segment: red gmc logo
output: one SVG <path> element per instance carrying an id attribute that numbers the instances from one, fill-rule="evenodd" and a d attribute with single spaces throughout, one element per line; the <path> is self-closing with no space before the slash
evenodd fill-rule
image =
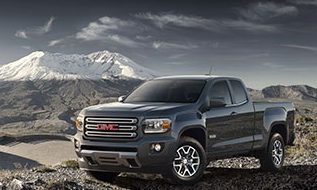
<path id="1" fill-rule="evenodd" d="M 118 130 L 119 129 L 119 125 L 117 124 L 97 124 L 97 129 L 99 130 L 114 131 Z"/>

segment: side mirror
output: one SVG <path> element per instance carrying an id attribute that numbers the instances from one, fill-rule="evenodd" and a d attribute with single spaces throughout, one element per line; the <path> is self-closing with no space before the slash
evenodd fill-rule
<path id="1" fill-rule="evenodd" d="M 210 108 L 214 108 L 225 107 L 227 105 L 225 99 L 226 98 L 220 97 L 212 97 L 209 102 L 209 106 Z"/>
<path id="2" fill-rule="evenodd" d="M 127 97 L 123 95 L 123 96 L 118 97 L 118 102 L 123 102 L 125 99 Z"/>

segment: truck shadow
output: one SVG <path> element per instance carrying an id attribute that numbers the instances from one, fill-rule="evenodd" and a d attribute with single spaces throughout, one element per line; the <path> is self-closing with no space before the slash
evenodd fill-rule
<path id="1" fill-rule="evenodd" d="M 285 166 L 280 172 L 271 172 L 263 171 L 260 169 L 244 169 L 222 168 L 207 168 L 207 169 L 202 179 L 196 184 L 192 186 L 177 186 L 169 184 L 162 179 L 156 176 L 145 177 L 141 175 L 139 176 L 133 176 L 135 175 L 124 177 L 120 176 L 116 179 L 115 184 L 116 185 L 123 188 L 136 189 L 281 189 L 279 188 L 288 189 L 317 189 L 317 165 L 298 165 L 294 166 Z"/>

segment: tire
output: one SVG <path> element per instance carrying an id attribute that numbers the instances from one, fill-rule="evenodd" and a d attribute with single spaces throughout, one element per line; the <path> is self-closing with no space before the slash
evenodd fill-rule
<path id="1" fill-rule="evenodd" d="M 268 144 L 267 150 L 264 151 L 260 157 L 261 168 L 264 170 L 269 171 L 276 171 L 280 170 L 283 166 L 285 154 L 285 146 L 283 138 L 279 133 L 274 133 L 271 137 Z"/>
<path id="2" fill-rule="evenodd" d="M 87 171 L 86 173 L 91 176 L 98 180 L 106 182 L 113 182 L 115 179 L 120 173 L 111 172 L 107 172 L 93 171 Z"/>
<path id="3" fill-rule="evenodd" d="M 198 141 L 193 138 L 189 137 L 182 137 L 179 142 L 172 162 L 168 167 L 167 172 L 162 174 L 162 175 L 168 182 L 173 184 L 190 185 L 194 184 L 199 181 L 203 174 L 205 170 L 207 162 L 206 155 L 203 147 Z"/>

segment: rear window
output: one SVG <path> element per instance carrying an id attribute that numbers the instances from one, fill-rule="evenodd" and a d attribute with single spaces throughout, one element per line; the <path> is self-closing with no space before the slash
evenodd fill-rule
<path id="1" fill-rule="evenodd" d="M 236 104 L 242 103 L 246 101 L 247 101 L 247 95 L 245 91 L 245 89 L 241 82 L 236 80 L 230 80 L 231 88 L 232 86 L 234 100 Z"/>
<path id="2" fill-rule="evenodd" d="M 216 98 L 224 98 L 226 104 L 228 105 L 232 104 L 231 99 L 231 97 L 228 85 L 226 81 L 221 81 L 217 82 L 212 86 L 211 91 L 211 99 Z"/>

